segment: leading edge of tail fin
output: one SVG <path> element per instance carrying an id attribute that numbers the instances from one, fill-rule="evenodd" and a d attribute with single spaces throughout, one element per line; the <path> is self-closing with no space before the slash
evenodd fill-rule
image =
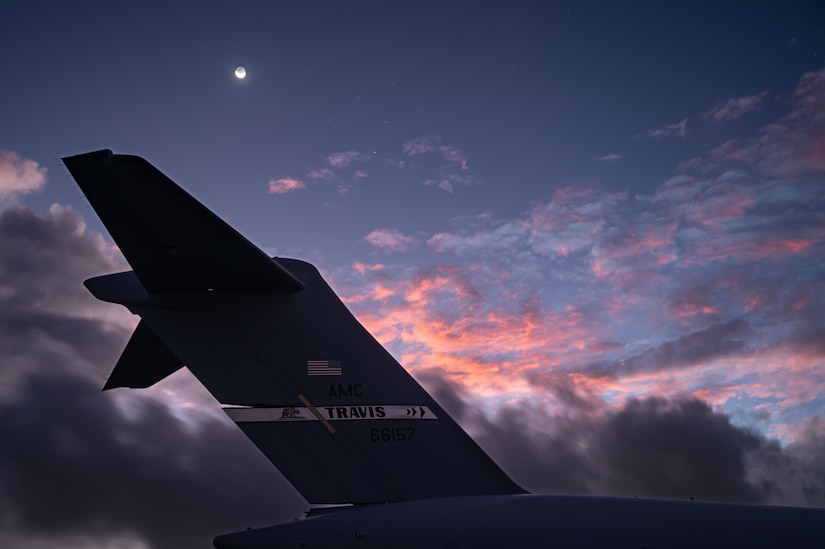
<path id="1" fill-rule="evenodd" d="M 114 154 L 109 149 L 63 158 L 64 163 L 99 216 L 147 291 L 153 293 L 200 290 L 271 291 L 294 291 L 303 286 L 301 282 L 144 159 L 136 156 Z"/>
<path id="2" fill-rule="evenodd" d="M 86 284 L 97 298 L 125 305 L 142 320 L 117 366 L 124 369 L 110 383 L 135 387 L 151 384 L 184 363 L 224 407 L 225 411 L 311 504 L 374 503 L 452 496 L 512 493 L 524 493 L 357 321 L 313 266 L 302 261 L 278 258 L 276 280 L 301 280 L 301 286 L 285 292 L 281 281 L 265 292 L 266 281 L 256 279 L 251 291 L 234 280 L 232 287 L 195 289 L 180 282 L 162 292 L 150 292 L 140 274 L 122 273 L 89 279 Z M 190 214 L 208 236 L 226 230 L 228 226 L 187 194 L 181 212 L 166 211 L 164 215 L 178 217 L 175 227 L 188 225 Z M 153 215 L 130 204 L 115 229 L 121 230 L 119 244 L 128 258 L 136 252 L 124 246 L 145 246 L 148 240 L 130 233 L 143 230 L 152 220 L 130 222 L 126 220 Z M 210 243 L 211 259 L 190 267 L 206 271 L 221 263 L 220 256 L 236 257 L 254 247 L 240 235 Z M 152 192 L 164 197 L 177 194 L 164 188 L 175 183 L 155 177 L 152 185 L 130 190 L 138 204 L 153 204 Z M 137 250 L 141 266 L 160 280 L 166 268 L 181 272 L 162 255 Z M 103 220 L 120 217 L 121 200 L 91 201 Z M 111 166 L 106 179 L 96 182 L 95 192 L 107 196 L 106 186 L 121 186 L 117 175 L 129 170 Z M 163 243 L 162 224 L 152 226 L 154 239 Z M 109 161 L 121 159 L 134 166 L 136 157 L 109 156 Z M 144 359 L 153 364 L 143 373 L 134 373 Z M 140 158 L 145 172 L 160 174 Z M 188 249 L 201 250 L 201 245 L 187 241 Z M 199 273 L 199 280 L 209 280 L 210 273 Z"/>

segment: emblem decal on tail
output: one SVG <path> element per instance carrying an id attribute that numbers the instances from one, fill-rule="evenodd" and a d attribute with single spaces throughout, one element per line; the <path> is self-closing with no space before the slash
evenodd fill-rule
<path id="1" fill-rule="evenodd" d="M 341 360 L 307 360 L 307 376 L 341 376 L 342 374 Z"/>

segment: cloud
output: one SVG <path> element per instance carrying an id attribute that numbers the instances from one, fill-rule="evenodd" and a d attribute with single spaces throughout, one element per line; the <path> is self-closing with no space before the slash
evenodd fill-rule
<path id="1" fill-rule="evenodd" d="M 402 169 L 408 166 L 407 161 L 402 159 L 397 159 L 389 158 L 385 160 L 386 164 L 391 166 L 397 169 Z"/>
<path id="2" fill-rule="evenodd" d="M 685 138 L 687 134 L 688 117 L 682 120 L 682 121 L 668 125 L 663 128 L 649 130 L 646 136 L 659 140 L 672 137 L 681 138 Z"/>
<path id="3" fill-rule="evenodd" d="M 820 418 L 807 422 L 799 441 L 785 448 L 752 430 L 734 425 L 728 416 L 693 398 L 664 399 L 660 398 L 631 399 L 619 408 L 601 408 L 569 386 L 562 388 L 557 385 L 547 388 L 551 393 L 563 395 L 568 407 L 566 413 L 552 414 L 546 408 L 525 400 L 515 402 L 488 414 L 456 384 L 448 381 L 436 372 L 426 372 L 419 376 L 442 406 L 455 417 L 518 483 L 534 492 L 651 497 L 818 506 L 825 505 L 825 452 L 825 430 Z"/>
<path id="4" fill-rule="evenodd" d="M 729 98 L 729 99 L 717 105 L 705 113 L 703 117 L 712 119 L 716 122 L 728 121 L 737 119 L 750 112 L 761 109 L 765 104 L 769 94 L 768 90 L 759 94 L 750 96 Z"/>
<path id="5" fill-rule="evenodd" d="M 442 138 L 438 136 L 426 136 L 405 142 L 402 146 L 402 153 L 408 156 L 438 154 L 446 163 L 455 167 L 461 170 L 469 170 L 469 165 L 461 150 L 453 145 L 446 145 L 442 144 Z"/>
<path id="6" fill-rule="evenodd" d="M 335 286 L 364 325 L 423 382 L 488 452 L 523 486 L 541 492 L 655 496 L 825 506 L 825 429 L 821 418 L 825 385 L 825 275 L 824 167 L 815 155 L 822 143 L 823 72 L 804 74 L 787 103 L 788 112 L 753 135 L 724 143 L 688 164 L 646 195 L 631 196 L 590 185 L 567 185 L 512 218 L 497 218 L 491 211 L 455 219 L 452 228 L 426 238 L 384 229 L 373 234 L 373 244 L 391 251 L 427 241 L 413 262 L 355 262 L 334 272 Z M 79 212 L 57 204 L 44 213 L 14 206 L 0 211 L 0 440 L 0 544 L 22 546 L 34 537 L 39 547 L 82 546 L 87 538 L 152 547 L 207 545 L 213 534 L 289 518 L 305 504 L 234 427 L 214 414 L 214 402 L 193 390 L 184 372 L 147 391 L 98 391 L 136 321 L 126 310 L 95 301 L 80 285 L 85 277 L 126 269 L 124 261 L 101 236 L 89 233 Z M 450 166 L 439 142 L 422 140 L 406 161 L 433 159 Z"/>
<path id="7" fill-rule="evenodd" d="M 0 200 L 13 198 L 19 195 L 31 193 L 44 187 L 47 180 L 47 169 L 38 165 L 35 161 L 23 158 L 13 151 L 0 149 Z"/>
<path id="8" fill-rule="evenodd" d="M 659 373 L 673 369 L 686 368 L 705 364 L 711 361 L 732 356 L 747 357 L 748 326 L 740 319 L 722 324 L 715 324 L 694 332 L 679 337 L 635 355 L 630 356 L 609 364 L 604 363 L 591 365 L 587 369 L 590 375 L 603 375 L 614 377 L 637 375 L 642 372 L 651 371 Z"/>
<path id="9" fill-rule="evenodd" d="M 823 93 L 819 74 L 804 75 L 787 105 L 788 113 L 770 124 L 753 136 L 724 144 L 680 167 L 675 174 L 645 195 L 630 196 L 590 185 L 565 186 L 516 217 L 498 218 L 491 212 L 454 219 L 450 230 L 433 233 L 415 264 L 385 263 L 380 272 L 363 270 L 356 279 L 338 278 L 357 317 L 415 373 L 436 367 L 446 379 L 482 397 L 489 413 L 517 400 L 543 406 L 551 416 L 584 404 L 590 412 L 620 409 L 628 399 L 697 397 L 741 425 L 748 425 L 787 444 L 799 433 L 788 426 L 821 414 L 825 389 L 825 348 L 812 343 L 825 331 L 825 236 L 823 168 L 790 160 L 796 153 L 813 150 L 820 139 L 816 112 Z M 426 140 L 409 145 L 416 155 L 435 154 L 437 143 Z"/>
<path id="10" fill-rule="evenodd" d="M 620 154 L 612 153 L 602 156 L 598 157 L 594 157 L 593 160 L 597 162 L 614 162 L 619 160 L 624 156 Z"/>
<path id="11" fill-rule="evenodd" d="M 820 70 L 803 74 L 793 94 L 793 103 L 791 112 L 776 122 L 765 127 L 758 142 L 750 145 L 750 153 L 758 157 L 764 169 L 780 177 L 796 177 L 825 172 L 825 120 L 821 115 L 825 106 L 825 68 Z"/>
<path id="12" fill-rule="evenodd" d="M 531 233 L 531 243 L 535 251 L 540 254 L 554 254 L 564 256 L 585 249 L 591 248 L 597 237 L 607 225 L 609 220 L 627 198 L 623 194 L 606 192 L 594 187 L 584 186 L 558 189 L 550 201 L 545 204 L 536 204 L 528 213 L 527 217 Z"/>
<path id="13" fill-rule="evenodd" d="M 424 185 L 437 187 L 448 192 L 453 192 L 455 188 L 474 184 L 478 182 L 469 171 L 469 163 L 461 150 L 454 145 L 444 144 L 440 136 L 426 136 L 402 143 L 402 153 L 409 158 L 405 159 L 384 158 L 384 164 L 398 169 L 423 170 L 426 174 L 422 180 Z M 326 166 L 310 169 L 305 177 L 313 181 L 327 181 L 336 182 L 339 194 L 346 194 L 353 189 L 353 184 L 368 177 L 369 173 L 362 169 L 354 169 L 354 163 L 364 163 L 374 159 L 373 155 L 360 153 L 354 150 L 331 153 L 324 158 Z M 303 182 L 289 177 L 270 181 L 270 192 L 275 193 L 287 192 L 304 186 Z M 427 161 L 420 164 L 432 164 L 434 160 L 439 161 L 437 165 L 420 166 L 413 161 L 412 157 L 423 157 Z"/>
<path id="14" fill-rule="evenodd" d="M 451 145 L 438 146 L 438 150 L 446 162 L 458 167 L 461 170 L 468 170 L 469 166 L 467 161 L 460 149 Z"/>
<path id="15" fill-rule="evenodd" d="M 377 271 L 383 269 L 384 265 L 379 263 L 379 264 L 368 265 L 360 262 L 356 262 L 352 267 L 362 275 L 369 271 Z"/>
<path id="16" fill-rule="evenodd" d="M 80 547 L 91 538 L 151 547 L 208 545 L 214 534 L 285 520 L 304 507 L 302 501 L 233 425 L 199 414 L 195 424 L 187 424 L 149 390 L 135 396 L 122 392 L 101 393 L 99 387 L 129 333 L 121 323 L 101 320 L 97 313 L 114 308 L 94 301 L 79 285 L 84 277 L 124 267 L 101 237 L 88 234 L 78 213 L 64 207 L 40 215 L 22 207 L 5 210 L 0 217 L 0 281 L 18 291 L 0 307 L 0 366 L 6 381 L 12 368 L 26 372 L 14 385 L 13 394 L 0 401 L 0 440 L 14 442 L 0 446 L 0 509 L 4 509 L 2 541 L 24 547 L 33 537 L 41 547 L 64 547 L 74 539 Z M 796 442 L 785 448 L 747 429 L 733 425 L 728 417 L 696 399 L 637 399 L 614 409 L 605 405 L 586 380 L 572 376 L 529 376 L 531 387 L 562 406 L 549 408 L 534 401 L 516 400 L 490 413 L 442 373 L 424 370 L 422 377 L 437 397 L 518 482 L 538 492 L 654 496 L 795 504 L 822 505 L 823 431 L 814 420 L 805 425 Z M 470 270 L 444 269 L 419 273 L 402 294 L 410 317 L 427 312 L 420 324 L 436 323 L 427 334 L 443 353 L 420 350 L 419 364 L 446 358 L 477 369 L 480 379 L 495 366 L 493 351 L 506 360 L 511 349 L 525 347 L 533 354 L 566 333 L 562 319 L 526 306 L 510 317 L 500 309 L 485 310 L 487 295 Z M 588 212 L 594 220 L 618 207 L 601 193 L 559 195 L 565 223 Z M 388 282 L 384 265 L 360 265 L 359 276 L 381 276 Z M 484 228 L 492 217 L 464 221 L 464 227 Z M 503 369 L 501 373 L 518 379 L 518 370 Z M 514 319 L 520 319 L 521 329 L 513 330 Z M 390 302 L 399 295 L 384 294 Z"/>
<path id="17" fill-rule="evenodd" d="M 434 136 L 425 137 L 415 138 L 402 144 L 402 153 L 408 156 L 423 155 L 435 152 L 442 141 L 440 137 Z"/>
<path id="18" fill-rule="evenodd" d="M 463 153 L 458 147 L 448 144 L 443 144 L 443 139 L 439 136 L 425 136 L 405 142 L 402 146 L 402 153 L 410 158 L 420 156 L 440 158 L 442 162 L 437 176 L 424 179 L 423 184 L 440 188 L 448 192 L 453 192 L 456 186 L 466 186 L 477 182 L 469 173 L 469 164 Z M 399 168 L 407 166 L 407 162 L 403 160 L 389 160 L 389 164 Z"/>
<path id="19" fill-rule="evenodd" d="M 269 194 L 284 194 L 293 191 L 305 188 L 305 184 L 300 180 L 292 178 L 282 178 L 278 179 L 271 179 L 269 182 Z"/>
<path id="20" fill-rule="evenodd" d="M 97 545 L 108 542 L 135 547 L 208 546 L 213 535 L 291 518 L 306 504 L 248 441 L 218 410 L 218 405 L 209 397 L 209 413 L 196 413 L 168 403 L 184 403 L 192 409 L 202 406 L 203 391 L 191 391 L 192 380 L 183 371 L 153 388 L 135 394 L 125 389 L 102 393 L 101 388 L 136 322 L 127 310 L 94 300 L 81 284 L 85 278 L 127 269 L 124 259 L 99 235 L 88 232 L 80 214 L 67 206 L 54 205 L 42 214 L 17 205 L 0 211 L 0 414 L 0 521 L 2 546 L 50 548 Z"/>
<path id="21" fill-rule="evenodd" d="M 608 223 L 608 218 L 615 214 L 626 197 L 622 194 L 607 192 L 591 186 L 558 188 L 551 199 L 544 203 L 536 203 L 526 214 L 524 218 L 505 222 L 492 220 L 489 216 L 478 217 L 457 231 L 437 233 L 428 240 L 428 244 L 437 251 L 466 255 L 473 253 L 492 254 L 502 254 L 517 249 L 528 248 L 532 256 L 565 256 L 583 250 L 590 250 L 597 236 Z"/>
<path id="22" fill-rule="evenodd" d="M 346 151 L 329 154 L 323 159 L 329 167 L 324 167 L 311 169 L 307 174 L 307 178 L 314 181 L 327 181 L 336 182 L 337 187 L 339 194 L 346 195 L 352 188 L 354 183 L 369 176 L 365 170 L 355 170 L 345 178 L 345 173 L 341 173 L 350 166 L 353 162 L 365 162 L 371 160 L 372 156 L 360 153 L 356 151 Z M 287 179 L 277 181 L 290 183 L 294 182 L 298 184 L 303 188 L 303 183 L 299 181 Z M 286 190 L 292 190 L 288 186 Z M 272 188 L 272 181 L 269 186 Z"/>
<path id="23" fill-rule="evenodd" d="M 772 179 L 808 177 L 825 172 L 825 121 L 820 114 L 825 108 L 825 68 L 802 75 L 789 100 L 790 112 L 761 128 L 755 137 L 729 140 L 710 151 L 703 164 L 712 166 L 717 170 L 742 170 L 759 177 Z"/>
<path id="24" fill-rule="evenodd" d="M 65 371 L 66 363 L 60 368 L 52 367 L 47 375 L 28 377 L 18 391 L 15 402 L 0 404 L 0 413 L 5 419 L 0 426 L 0 438 L 5 442 L 0 452 L 0 508 L 11 510 L 4 521 L 4 533 L 49 535 L 54 541 L 40 546 L 60 546 L 62 536 L 119 537 L 142 542 L 148 547 L 208 546 L 214 535 L 242 529 L 251 524 L 266 524 L 277 519 L 287 520 L 301 500 L 282 479 L 278 479 L 268 461 L 247 448 L 248 443 L 235 426 L 211 420 L 203 421 L 195 432 L 182 423 L 164 405 L 150 398 L 133 399 L 129 418 L 117 405 L 114 398 L 100 392 L 100 385 Z"/>
<path id="25" fill-rule="evenodd" d="M 327 180 L 325 181 L 333 180 L 337 177 L 331 169 L 327 168 L 321 168 L 319 169 L 314 169 L 307 173 L 307 177 L 314 180 Z"/>
<path id="26" fill-rule="evenodd" d="M 309 170 L 306 175 L 309 180 L 316 181 L 338 181 L 338 189 L 340 194 L 345 194 L 351 190 L 353 182 L 367 177 L 367 172 L 357 169 L 349 182 L 340 182 L 340 171 L 345 169 L 354 161 L 364 162 L 370 159 L 370 155 L 364 155 L 356 151 L 344 151 L 328 155 L 323 159 L 329 167 L 322 167 Z M 298 179 L 288 177 L 269 180 L 269 194 L 284 194 L 289 192 L 306 188 L 305 183 Z"/>
<path id="27" fill-rule="evenodd" d="M 347 167 L 352 162 L 356 160 L 361 161 L 367 160 L 371 157 L 364 155 L 356 151 L 346 151 L 344 152 L 339 152 L 328 155 L 325 160 L 332 168 L 340 170 Z"/>
<path id="28" fill-rule="evenodd" d="M 0 211 L 0 302 L 2 311 L 11 317 L 16 314 L 69 315 L 75 318 L 114 321 L 117 317 L 110 314 L 111 308 L 90 299 L 83 285 L 71 285 L 64 283 L 64 279 L 80 280 L 97 275 L 125 269 L 126 264 L 122 257 L 98 235 L 88 235 L 81 215 L 70 207 L 53 204 L 47 212 L 38 213 L 21 206 L 12 206 Z"/>
<path id="29" fill-rule="evenodd" d="M 786 362 L 797 359 L 812 387 L 822 387 L 825 381 L 813 376 L 825 354 L 802 358 L 800 345 L 789 343 L 793 333 L 816 332 L 825 318 L 820 312 L 825 296 L 820 263 L 813 261 L 825 247 L 825 227 L 816 207 L 824 198 L 820 187 L 785 181 L 759 181 L 724 173 L 712 178 L 675 177 L 649 196 L 632 198 L 593 187 L 559 189 L 548 202 L 537 204 L 518 219 L 496 220 L 490 213 L 456 220 L 456 230 L 435 234 L 427 240 L 430 249 L 446 258 L 399 273 L 389 264 L 373 282 L 369 271 L 357 284 L 375 287 L 382 303 L 360 299 L 357 313 L 382 340 L 395 346 L 413 370 L 436 362 L 447 375 L 476 390 L 505 395 L 522 394 L 534 376 L 547 374 L 564 364 L 563 371 L 574 372 L 599 397 L 612 404 L 638 394 L 677 394 L 719 387 L 737 388 L 715 404 L 725 405 L 757 394 L 745 378 L 762 380 L 759 398 L 779 398 L 789 406 Z M 793 398 L 795 402 L 812 402 L 810 394 Z M 460 256 L 463 268 L 447 267 Z M 368 288 L 357 295 L 370 296 Z"/>
<path id="30" fill-rule="evenodd" d="M 478 231 L 470 231 L 462 230 L 455 232 L 444 232 L 434 234 L 426 243 L 439 253 L 449 252 L 459 255 L 481 252 L 495 254 L 497 250 L 502 250 L 515 245 L 519 245 L 528 239 L 529 231 L 522 223 L 499 223 L 484 230 Z"/>
<path id="31" fill-rule="evenodd" d="M 386 252 L 405 252 L 419 245 L 419 241 L 415 237 L 403 234 L 396 230 L 392 229 L 377 229 L 370 232 L 365 238 L 369 243 Z"/>

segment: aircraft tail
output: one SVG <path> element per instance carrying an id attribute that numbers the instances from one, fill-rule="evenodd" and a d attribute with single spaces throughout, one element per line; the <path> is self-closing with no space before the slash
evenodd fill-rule
<path id="1" fill-rule="evenodd" d="M 227 413 L 307 500 L 314 504 L 393 502 L 447 496 L 523 493 L 351 314 L 313 266 L 302 261 L 267 256 L 142 158 L 103 151 L 65 158 L 65 163 L 135 271 L 92 278 L 85 285 L 98 299 L 123 304 L 142 319 L 105 387 L 147 387 L 185 364 L 225 408 Z"/>

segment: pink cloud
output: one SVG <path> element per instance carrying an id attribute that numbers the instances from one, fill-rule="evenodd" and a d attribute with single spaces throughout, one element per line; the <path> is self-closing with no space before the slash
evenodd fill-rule
<path id="1" fill-rule="evenodd" d="M 624 195 L 617 193 L 609 193 L 591 186 L 559 188 L 548 203 L 534 206 L 528 213 L 527 223 L 530 233 L 530 242 L 538 254 L 554 254 L 563 256 L 580 251 L 591 249 L 598 236 L 608 224 L 608 218 L 619 210 L 620 204 L 627 199 Z"/>
<path id="2" fill-rule="evenodd" d="M 379 340 L 392 346 L 394 342 L 403 342 L 402 360 L 405 366 L 414 370 L 438 367 L 448 375 L 489 395 L 507 391 L 530 391 L 526 373 L 564 363 L 563 356 L 586 349 L 604 349 L 590 318 L 574 307 L 554 314 L 526 301 L 516 292 L 510 297 L 494 298 L 477 285 L 486 275 L 480 271 L 441 266 L 409 276 L 389 276 L 384 268 L 377 272 L 364 269 L 367 287 L 346 302 L 356 307 L 356 314 Z M 368 302 L 372 295 L 378 302 Z M 507 286 L 496 286 L 505 291 Z"/>
<path id="3" fill-rule="evenodd" d="M 428 177 L 422 182 L 426 185 L 438 187 L 448 192 L 453 192 L 456 186 L 465 186 L 475 183 L 475 179 L 469 174 L 469 163 L 461 150 L 453 145 L 442 144 L 442 138 L 438 136 L 426 136 L 405 142 L 402 146 L 402 153 L 410 157 L 418 155 L 440 157 L 444 163 L 440 168 L 436 177 Z M 403 161 L 390 161 L 394 167 L 403 167 L 407 164 Z"/>
<path id="4" fill-rule="evenodd" d="M 748 385 L 730 383 L 728 384 L 718 384 L 699 388 L 692 391 L 691 395 L 708 403 L 714 406 L 721 406 L 730 400 L 735 398 L 748 389 Z"/>
<path id="5" fill-rule="evenodd" d="M 737 140 L 733 139 L 727 141 L 708 152 L 708 158 L 712 161 L 732 162 L 752 165 L 756 163 L 758 157 L 756 148 L 744 147 Z M 700 167 L 703 165 L 701 160 L 692 168 Z"/>
<path id="6" fill-rule="evenodd" d="M 729 141 L 709 153 L 709 159 L 717 164 L 725 164 L 745 167 L 752 170 L 756 168 L 769 177 L 793 178 L 825 172 L 825 119 L 820 115 L 825 109 L 825 69 L 803 74 L 791 98 L 790 113 L 774 122 L 763 127 L 758 138 L 738 141 Z"/>
<path id="7" fill-rule="evenodd" d="M 662 128 L 650 130 L 647 132 L 647 136 L 659 140 L 672 137 L 683 138 L 687 136 L 687 130 L 688 118 L 686 118 L 681 121 L 676 123 L 670 124 Z"/>
<path id="8" fill-rule="evenodd" d="M 27 194 L 40 189 L 46 184 L 47 176 L 47 169 L 38 165 L 35 161 L 23 158 L 13 151 L 0 149 L 0 200 L 23 194 Z"/>
<path id="9" fill-rule="evenodd" d="M 688 318 L 700 315 L 715 315 L 719 313 L 721 304 L 717 302 L 717 297 L 711 288 L 708 284 L 700 284 L 683 289 L 679 289 L 668 296 L 668 305 L 672 315 L 678 318 Z"/>
<path id="10" fill-rule="evenodd" d="M 335 169 L 341 169 L 346 168 L 352 161 L 368 158 L 355 151 L 347 151 L 345 152 L 340 152 L 331 154 L 326 157 L 326 162 Z"/>
<path id="11" fill-rule="evenodd" d="M 819 71 L 804 74 L 794 94 L 795 102 L 791 113 L 776 123 L 768 126 L 763 130 L 764 134 L 758 145 L 763 166 L 781 177 L 792 177 L 825 172 L 825 120 L 820 114 L 825 111 L 825 68 Z"/>
<path id="12" fill-rule="evenodd" d="M 385 160 L 385 163 L 395 168 L 400 169 L 406 168 L 408 164 L 406 160 L 400 159 L 395 159 L 389 158 Z"/>
<path id="13" fill-rule="evenodd" d="M 500 224 L 494 228 L 485 227 L 475 232 L 461 231 L 457 233 L 436 233 L 426 243 L 439 253 L 450 252 L 461 255 L 469 251 L 479 251 L 483 250 L 489 253 L 497 253 L 520 248 L 526 242 L 529 232 L 523 223 L 513 222 Z"/>
<path id="14" fill-rule="evenodd" d="M 282 194 L 305 188 L 305 184 L 299 180 L 291 178 L 282 178 L 278 179 L 271 179 L 269 182 L 269 194 Z"/>
<path id="15" fill-rule="evenodd" d="M 322 168 L 320 169 L 314 169 L 307 173 L 307 177 L 314 180 L 323 180 L 328 181 L 337 178 L 334 172 L 328 168 Z"/>
<path id="16" fill-rule="evenodd" d="M 825 389 L 825 340 L 823 333 L 825 291 L 819 258 L 825 249 L 824 190 L 808 172 L 776 168 L 780 150 L 817 142 L 816 110 L 820 79 L 812 75 L 804 77 L 789 103 L 790 113 L 769 126 L 778 140 L 765 140 L 764 128 L 756 138 L 731 140 L 688 162 L 649 195 L 632 197 L 587 184 L 565 186 L 518 216 L 499 220 L 490 212 L 454 219 L 452 229 L 431 235 L 415 264 L 382 264 L 379 270 L 362 264 L 351 273 L 362 287 L 347 299 L 357 316 L 414 373 L 437 369 L 449 379 L 478 393 L 490 409 L 526 401 L 562 413 L 572 405 L 587 409 L 622 408 L 627 398 L 698 396 L 719 408 L 749 417 L 766 409 L 775 414 L 811 413 Z M 408 143 L 404 154 L 443 160 L 440 141 L 425 137 Z M 406 245 L 390 231 L 372 237 L 389 249 Z M 673 135 L 686 128 L 686 122 L 672 125 Z"/>
<path id="17" fill-rule="evenodd" d="M 738 119 L 748 113 L 762 108 L 766 102 L 769 92 L 765 91 L 759 94 L 750 96 L 729 98 L 729 99 L 717 105 L 705 113 L 704 117 L 713 119 L 714 121 L 719 122 Z"/>
<path id="18" fill-rule="evenodd" d="M 420 137 L 403 143 L 402 147 L 402 151 L 404 155 L 412 156 L 431 153 L 437 150 L 437 149 L 442 138 L 435 136 L 433 137 Z"/>
<path id="19" fill-rule="evenodd" d="M 457 178 L 450 176 L 443 176 L 445 177 L 433 178 L 424 179 L 423 184 L 429 186 L 435 186 L 447 192 L 452 193 L 454 190 L 454 182 Z"/>
<path id="20" fill-rule="evenodd" d="M 348 294 L 342 297 L 343 301 L 351 305 L 361 303 L 381 303 L 396 295 L 396 290 L 381 283 L 376 283 L 363 289 L 358 293 Z"/>
<path id="21" fill-rule="evenodd" d="M 405 235 L 394 229 L 377 229 L 370 232 L 365 238 L 371 244 L 386 252 L 400 252 L 407 251 L 419 245 L 419 240 L 412 236 Z"/>
<path id="22" fill-rule="evenodd" d="M 438 151 L 447 162 L 455 165 L 462 170 L 468 170 L 469 168 L 468 163 L 461 150 L 454 146 L 450 145 L 443 145 L 438 147 Z"/>
<path id="23" fill-rule="evenodd" d="M 361 179 L 368 177 L 368 173 L 363 170 L 357 170 L 346 180 L 343 179 L 341 173 L 336 173 L 347 168 L 353 162 L 363 162 L 368 160 L 372 157 L 360 153 L 356 151 L 345 151 L 331 154 L 325 157 L 325 162 L 331 167 L 324 167 L 310 170 L 307 174 L 308 178 L 313 180 L 330 181 L 339 181 L 337 186 L 339 194 L 346 195 L 352 188 L 352 183 Z"/>
<path id="24" fill-rule="evenodd" d="M 536 205 L 527 212 L 525 218 L 508 221 L 496 221 L 488 214 L 477 216 L 457 231 L 437 233 L 428 240 L 428 244 L 438 252 L 449 252 L 461 255 L 480 252 L 487 254 L 505 254 L 510 251 L 528 249 L 536 255 L 553 255 L 566 256 L 571 253 L 590 248 L 600 230 L 605 226 L 608 216 L 616 212 L 620 202 L 624 200 L 624 195 L 605 192 L 591 187 L 568 187 L 557 190 L 549 202 Z"/>
<path id="25" fill-rule="evenodd" d="M 469 169 L 468 163 L 461 150 L 453 145 L 446 145 L 442 144 L 442 138 L 438 136 L 428 136 L 411 140 L 402 144 L 402 152 L 408 156 L 425 155 L 437 153 L 445 161 L 449 164 L 456 166 L 458 169 L 465 170 Z"/>
<path id="26" fill-rule="evenodd" d="M 362 275 L 368 272 L 373 271 L 378 271 L 383 269 L 384 265 L 379 263 L 379 264 L 368 265 L 360 262 L 353 263 L 353 268 Z"/>
<path id="27" fill-rule="evenodd" d="M 695 243 L 693 250 L 695 258 L 690 261 L 704 263 L 721 260 L 756 261 L 764 261 L 779 262 L 784 260 L 789 256 L 803 252 L 813 246 L 817 242 L 821 242 L 821 239 L 812 239 L 783 236 L 779 234 L 775 235 L 763 235 L 767 240 L 761 241 L 745 235 L 733 235 L 723 239 L 714 240 L 710 239 Z"/>
<path id="28" fill-rule="evenodd" d="M 580 397 L 620 407 L 626 398 L 656 394 L 671 397 L 692 394 L 706 397 L 719 407 L 745 395 L 758 396 L 753 381 L 743 382 L 743 378 L 757 376 L 763 381 L 758 398 L 782 398 L 782 407 L 810 401 L 814 389 L 823 389 L 824 380 L 815 382 L 813 390 L 787 385 L 790 372 L 807 372 L 825 366 L 825 351 L 808 352 L 802 360 L 798 345 L 772 344 L 756 358 L 757 332 L 746 322 L 719 322 L 728 312 L 732 301 L 745 305 L 745 283 L 741 280 L 714 279 L 714 283 L 684 288 L 682 292 L 665 293 L 667 278 L 654 274 L 663 267 L 646 264 L 632 253 L 625 258 L 613 258 L 639 269 L 640 290 L 649 295 L 638 301 L 622 292 L 630 306 L 610 309 L 609 315 L 602 315 L 610 303 L 598 299 L 599 308 L 593 311 L 575 291 L 568 294 L 569 305 L 558 309 L 532 292 L 518 273 L 516 262 L 498 263 L 491 270 L 484 259 L 464 261 L 464 268 L 437 266 L 391 275 L 386 265 L 376 270 L 363 265 L 357 269 L 367 287 L 349 301 L 359 318 L 382 342 L 397 350 L 400 360 L 414 372 L 436 367 L 450 379 L 489 399 L 524 397 L 541 400 L 551 398 L 551 406 L 563 406 L 555 399 Z M 637 345 L 617 341 L 612 332 L 636 310 L 649 317 L 652 326 L 669 318 L 693 327 L 688 331 Z M 477 253 L 485 252 L 479 243 L 487 241 L 483 235 L 484 226 L 496 231 L 522 225 L 517 223 L 495 224 L 489 215 L 466 223 L 476 231 L 465 236 L 478 243 Z M 635 242 L 648 242 L 651 247 L 670 245 L 673 234 L 659 234 L 653 223 L 647 232 L 629 231 Z M 814 309 L 818 293 L 793 296 L 788 304 L 797 316 Z M 564 192 L 559 196 L 583 204 L 600 202 L 598 192 Z M 586 368 L 587 364 L 606 360 L 616 365 L 612 376 L 605 376 L 605 368 Z M 462 249 L 444 236 L 434 240 L 445 253 Z M 528 244 L 523 231 L 509 254 L 520 255 Z M 564 378 L 576 375 L 575 392 L 566 396 Z M 600 285 L 609 294 L 619 289 L 612 276 Z M 646 334 L 655 338 L 664 336 L 665 326 Z M 560 381 L 536 384 L 536 378 Z M 605 204 L 591 209 L 603 213 Z M 550 278 L 546 283 L 552 285 L 560 282 Z M 502 245 L 497 253 L 507 253 Z"/>
<path id="29" fill-rule="evenodd" d="M 694 177 L 683 175 L 674 177 L 667 181 L 652 195 L 641 199 L 666 206 L 669 216 L 679 216 L 690 222 L 698 224 L 719 225 L 743 216 L 754 207 L 759 191 L 744 172 L 731 171 L 723 173 L 712 179 Z"/>

